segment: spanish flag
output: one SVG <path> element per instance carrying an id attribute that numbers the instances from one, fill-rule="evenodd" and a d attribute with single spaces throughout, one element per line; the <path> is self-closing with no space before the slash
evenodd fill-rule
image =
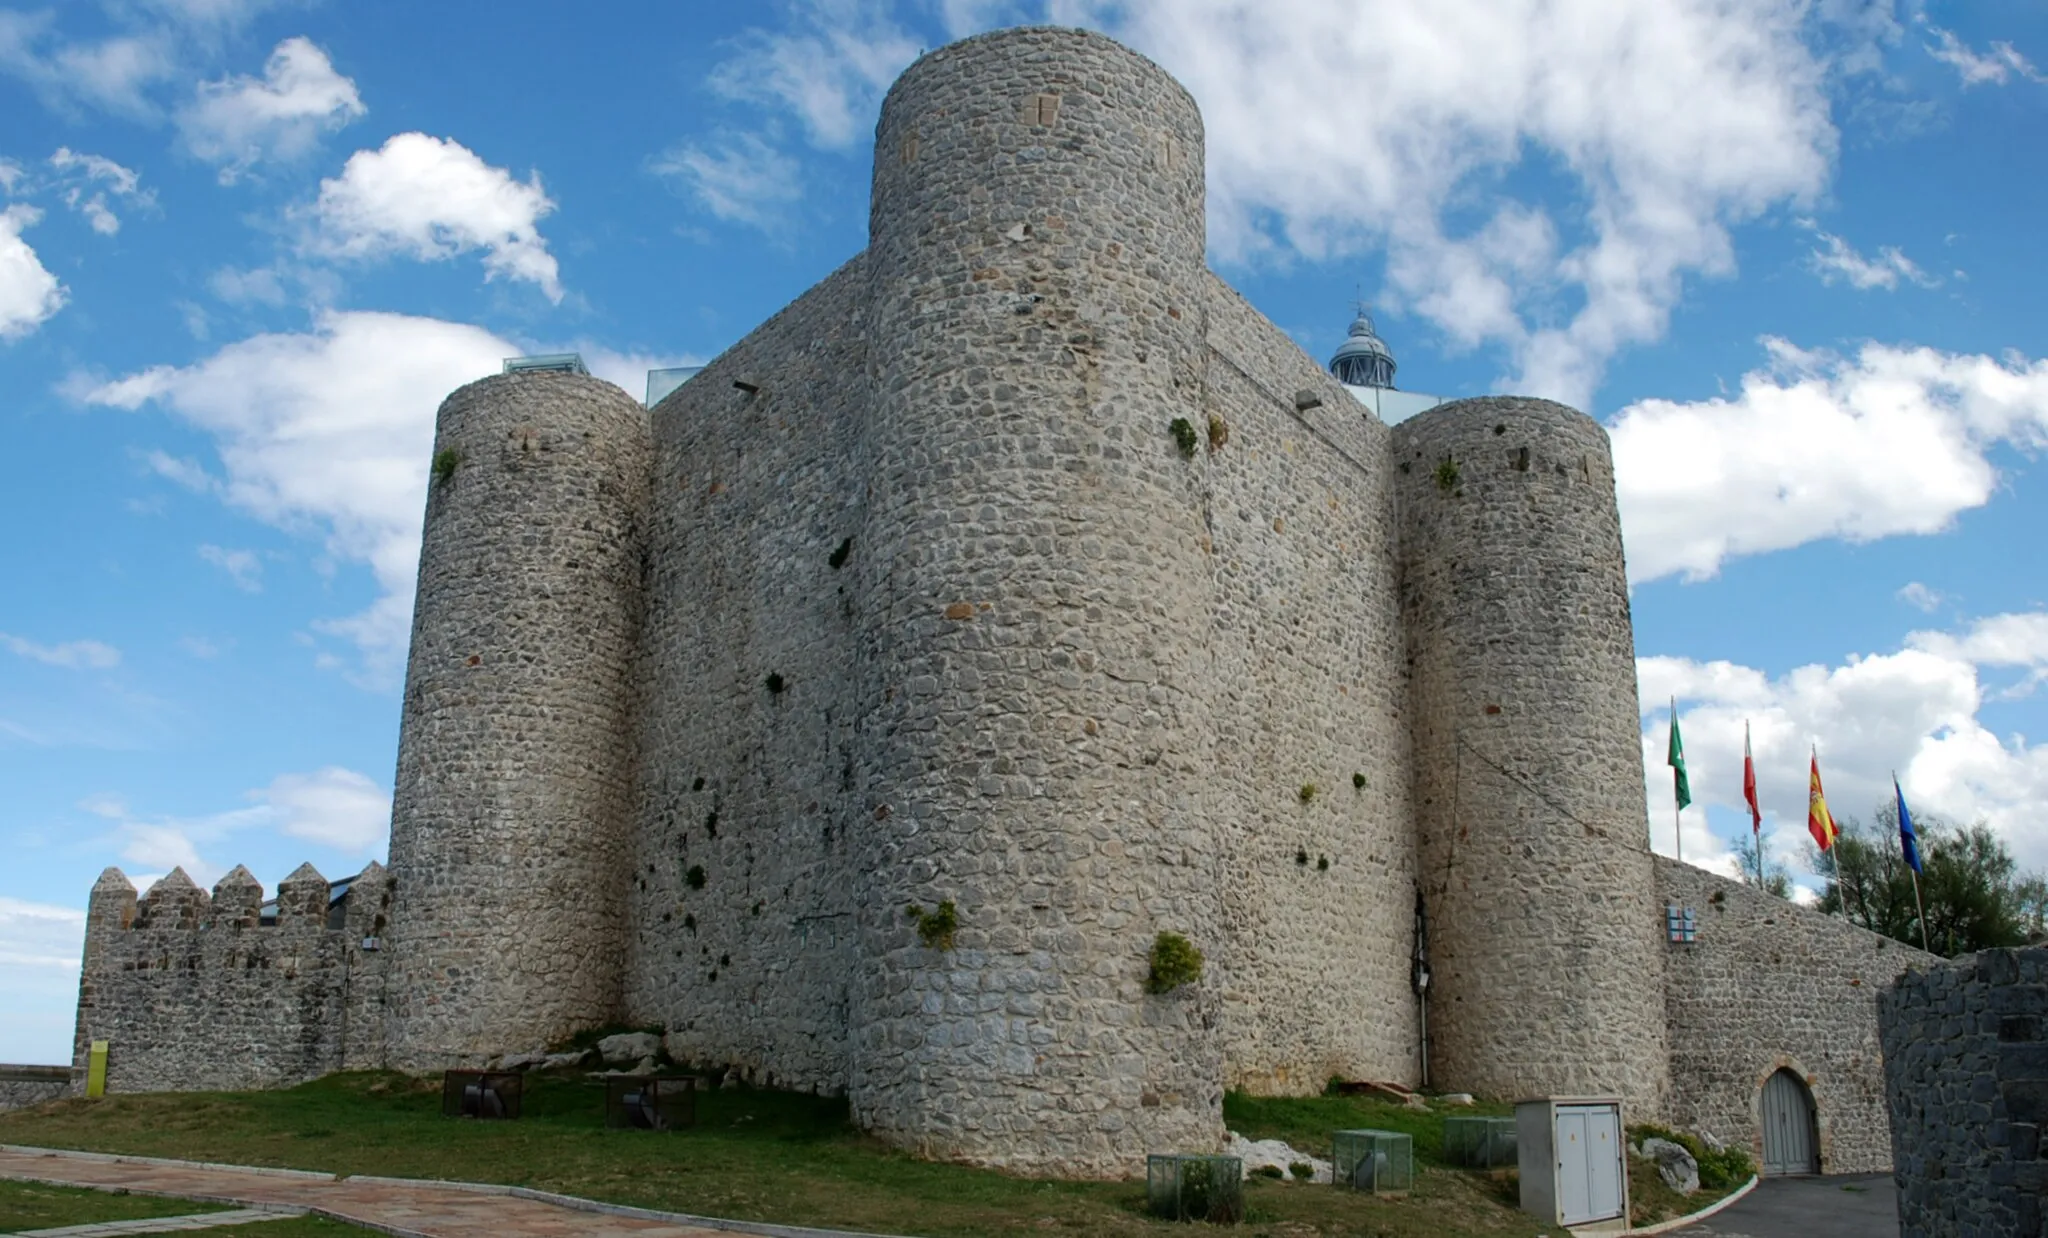
<path id="1" fill-rule="evenodd" d="M 1822 852 L 1829 851 L 1838 835 L 1838 832 L 1825 801 L 1821 778 L 1815 753 L 1810 767 L 1809 830 Z"/>

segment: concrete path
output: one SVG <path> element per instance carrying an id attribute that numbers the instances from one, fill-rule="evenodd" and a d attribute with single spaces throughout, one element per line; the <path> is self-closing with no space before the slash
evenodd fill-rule
<path id="1" fill-rule="evenodd" d="M 268 1209 L 260 1210 L 245 1209 L 196 1214 L 93 1223 L 24 1231 L 12 1231 L 16 1238 L 121 1238 L 126 1235 L 174 1233 L 217 1227 L 276 1221 L 304 1214 L 299 1210 Z"/>
<path id="2" fill-rule="evenodd" d="M 886 1238 L 835 1231 L 695 1217 L 604 1204 L 520 1188 L 364 1177 L 342 1178 L 324 1174 L 0 1146 L 0 1177 L 59 1185 L 112 1189 L 248 1207 L 310 1212 L 403 1238 L 721 1238 L 732 1233 L 767 1235 L 773 1238 Z"/>
<path id="3" fill-rule="evenodd" d="M 1896 1188 L 1889 1174 L 1766 1178 L 1747 1196 L 1702 1223 L 1671 1232 L 1684 1238 L 1897 1238 Z"/>

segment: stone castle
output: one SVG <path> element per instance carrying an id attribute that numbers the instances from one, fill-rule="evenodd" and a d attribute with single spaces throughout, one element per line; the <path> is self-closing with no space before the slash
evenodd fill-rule
<path id="1" fill-rule="evenodd" d="M 1650 1116 L 1767 1151 L 1761 1089 L 1780 1070 L 1797 1076 L 1827 1170 L 1880 1169 L 1890 1159 L 1873 994 L 1922 954 L 1648 851 L 1633 642 L 1610 450 L 1597 422 L 1550 401 L 1496 397 L 1450 402 L 1389 426 L 1205 266 L 1203 125 L 1192 97 L 1160 68 L 1099 34 L 1020 28 L 927 53 L 890 90 L 877 125 L 869 247 L 649 409 L 608 383 L 565 372 L 507 373 L 459 389 L 440 408 L 402 720 L 389 865 L 333 885 L 304 868 L 280 885 L 274 916 L 244 869 L 207 895 L 175 872 L 143 898 L 113 869 L 93 889 L 77 1041 L 110 1040 L 112 1089 L 272 1086 L 343 1068 L 472 1065 L 606 1023 L 660 1025 L 676 1061 L 727 1066 L 753 1082 L 846 1095 L 860 1124 L 920 1153 L 1033 1172 L 1121 1176 L 1152 1151 L 1217 1147 L 1224 1090 L 1312 1094 L 1334 1075 L 1499 1095 L 1617 1095 Z M 1147 959 L 1160 933 L 1183 934 L 1207 957 L 1198 981 L 1150 993 Z M 920 932 L 949 903 L 953 932 Z"/>

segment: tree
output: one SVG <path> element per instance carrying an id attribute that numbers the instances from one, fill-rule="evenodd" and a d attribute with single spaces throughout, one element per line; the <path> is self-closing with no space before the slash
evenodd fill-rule
<path id="1" fill-rule="evenodd" d="M 1790 898 L 1792 885 L 1788 867 L 1781 861 L 1766 855 L 1761 879 L 1758 870 L 1757 846 L 1753 837 L 1749 840 L 1737 840 L 1735 854 L 1740 867 L 1741 882 L 1781 898 Z"/>
<path id="2" fill-rule="evenodd" d="M 2048 915 L 2048 881 L 2038 874 L 2021 873 L 2002 840 L 1982 822 L 1962 828 L 1931 814 L 1916 815 L 1916 830 L 1923 869 L 1920 878 L 1928 944 L 1935 953 L 1949 957 L 1993 947 L 2022 945 L 2042 934 Z M 1836 817 L 1839 835 L 1831 857 L 1824 857 L 1812 843 L 1806 844 L 1806 863 L 1827 882 L 1818 908 L 1914 946 L 1921 945 L 1921 927 L 1910 868 L 1905 864 L 1898 836 L 1896 804 L 1887 801 L 1877 809 L 1868 825 L 1854 818 Z"/>

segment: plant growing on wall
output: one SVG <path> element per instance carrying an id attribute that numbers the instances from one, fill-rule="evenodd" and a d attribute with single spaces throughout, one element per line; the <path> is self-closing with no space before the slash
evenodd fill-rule
<path id="1" fill-rule="evenodd" d="M 1211 413 L 1207 419 L 1207 436 L 1209 450 L 1212 454 L 1220 450 L 1227 443 L 1229 436 L 1229 427 L 1222 417 Z"/>
<path id="2" fill-rule="evenodd" d="M 844 565 L 850 555 L 853 539 L 849 536 L 841 542 L 828 558 L 828 563 L 831 569 L 838 570 Z"/>
<path id="3" fill-rule="evenodd" d="M 1319 787 L 1312 783 L 1305 783 L 1298 789 L 1298 797 L 1301 803 L 1306 804 L 1311 803 L 1319 793 Z"/>
<path id="4" fill-rule="evenodd" d="M 1435 480 L 1440 490 L 1447 494 L 1456 490 L 1460 481 L 1460 470 L 1458 464 L 1452 457 L 1446 456 L 1435 469 L 1434 474 Z"/>
<path id="5" fill-rule="evenodd" d="M 780 695 L 786 688 L 786 682 L 779 672 L 771 672 L 765 677 L 764 684 L 771 695 Z"/>
<path id="6" fill-rule="evenodd" d="M 1352 782 L 1355 789 L 1362 790 L 1368 785 L 1367 777 L 1361 772 L 1355 772 L 1352 779 Z"/>
<path id="7" fill-rule="evenodd" d="M 1199 980 L 1204 966 L 1204 955 L 1186 937 L 1174 932 L 1160 932 L 1156 937 L 1149 956 L 1150 969 L 1145 986 L 1147 992 L 1157 995 L 1168 993 Z"/>
<path id="8" fill-rule="evenodd" d="M 958 923 L 957 907 L 952 900 L 945 900 L 929 911 L 913 904 L 907 908 L 907 915 L 914 923 L 920 939 L 927 948 L 943 951 L 952 951 Z"/>
<path id="9" fill-rule="evenodd" d="M 1187 458 L 1193 458 L 1198 442 L 1197 434 L 1191 422 L 1185 418 L 1176 418 L 1169 424 L 1169 429 L 1182 455 Z"/>
<path id="10" fill-rule="evenodd" d="M 707 880 L 705 871 L 702 865 L 693 865 L 685 872 L 685 882 L 691 889 L 700 890 L 704 888 Z"/>
<path id="11" fill-rule="evenodd" d="M 437 483 L 445 483 L 453 476 L 461 462 L 461 454 L 455 448 L 444 448 L 436 452 L 432 460 L 432 476 Z"/>

